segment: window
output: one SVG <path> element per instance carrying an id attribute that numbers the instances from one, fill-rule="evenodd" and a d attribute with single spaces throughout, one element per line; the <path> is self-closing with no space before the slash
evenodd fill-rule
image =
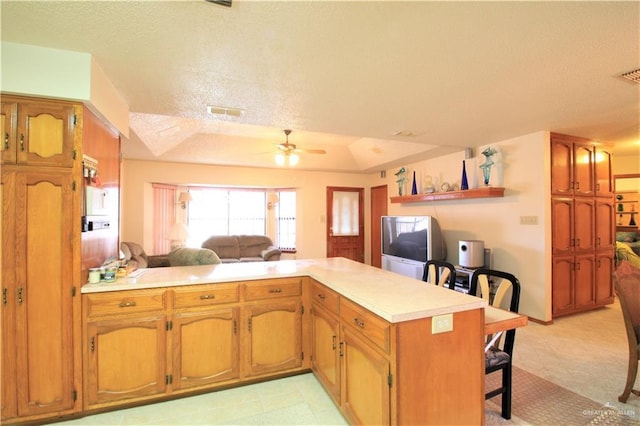
<path id="1" fill-rule="evenodd" d="M 277 247 L 284 251 L 295 251 L 296 247 L 296 193 L 292 190 L 282 191 L 277 192 L 278 196 L 278 202 L 275 209 L 276 233 L 275 243 Z"/>
<path id="2" fill-rule="evenodd" d="M 188 215 L 188 226 L 190 236 L 186 246 L 195 247 L 200 247 L 203 241 L 213 235 L 230 235 L 249 234 L 266 235 L 266 190 L 234 190 L 219 188 L 189 188 L 193 199 L 189 204 Z"/>
<path id="3" fill-rule="evenodd" d="M 189 187 L 192 198 L 188 205 L 187 220 L 189 235 L 186 246 L 193 247 L 200 247 L 203 241 L 213 235 L 237 235 L 244 234 L 269 235 L 273 240 L 275 245 L 285 251 L 296 251 L 296 192 L 292 190 L 241 189 Z M 267 208 L 267 194 L 276 195 L 274 203 L 268 205 L 274 208 Z"/>

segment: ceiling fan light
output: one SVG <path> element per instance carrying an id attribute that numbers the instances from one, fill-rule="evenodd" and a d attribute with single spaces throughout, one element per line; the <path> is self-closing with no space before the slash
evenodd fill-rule
<path id="1" fill-rule="evenodd" d="M 290 166 L 294 166 L 298 164 L 299 160 L 299 156 L 297 154 L 293 153 L 288 156 Z"/>
<path id="2" fill-rule="evenodd" d="M 276 153 L 275 156 L 275 160 L 276 164 L 280 166 L 284 166 L 285 164 L 285 157 L 284 153 Z"/>

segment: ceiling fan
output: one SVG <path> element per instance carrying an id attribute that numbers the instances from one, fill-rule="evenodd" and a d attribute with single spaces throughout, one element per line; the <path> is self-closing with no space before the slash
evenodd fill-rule
<path id="1" fill-rule="evenodd" d="M 288 138 L 292 131 L 289 129 L 285 129 L 284 132 L 287 140 L 283 143 L 277 145 L 278 150 L 275 157 L 275 160 L 277 164 L 282 166 L 286 164 L 286 165 L 293 166 L 297 164 L 299 160 L 299 153 L 322 154 L 326 154 L 326 151 L 321 149 L 298 149 L 295 144 L 289 143 Z"/>

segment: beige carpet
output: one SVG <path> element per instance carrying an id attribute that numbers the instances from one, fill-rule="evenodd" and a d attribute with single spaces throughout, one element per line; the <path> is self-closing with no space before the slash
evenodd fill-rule
<path id="1" fill-rule="evenodd" d="M 511 424 L 554 425 L 640 425 L 640 421 L 634 419 L 633 414 L 613 406 L 607 406 L 575 393 L 556 384 L 519 368 L 513 367 L 512 421 L 506 421 L 500 417 L 501 405 L 501 395 L 486 402 L 486 425 Z M 497 372 L 486 377 L 486 390 L 497 388 L 500 382 L 501 374 Z"/>

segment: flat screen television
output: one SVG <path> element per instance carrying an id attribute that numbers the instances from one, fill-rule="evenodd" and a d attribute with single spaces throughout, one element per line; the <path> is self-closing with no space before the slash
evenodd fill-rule
<path id="1" fill-rule="evenodd" d="M 446 248 L 437 219 L 431 216 L 382 216 L 381 221 L 381 234 L 382 254 L 424 263 L 428 260 L 446 260 Z"/>

